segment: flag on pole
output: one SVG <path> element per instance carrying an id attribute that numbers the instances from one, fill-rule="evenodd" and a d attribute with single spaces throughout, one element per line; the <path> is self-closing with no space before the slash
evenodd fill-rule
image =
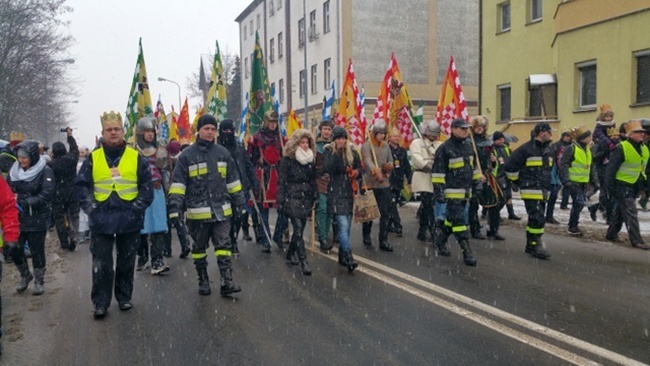
<path id="1" fill-rule="evenodd" d="M 167 120 L 170 121 L 170 126 L 169 139 L 170 141 L 174 139 L 178 141 L 179 141 L 178 128 L 178 115 L 174 110 L 173 104 L 171 107 L 172 111 L 168 116 L 167 114 Z"/>
<path id="2" fill-rule="evenodd" d="M 344 82 L 341 89 L 340 100 L 336 117 L 336 124 L 345 127 L 353 143 L 358 146 L 362 145 L 365 139 L 365 130 L 362 125 L 362 120 L 360 115 L 361 109 L 361 100 L 359 96 L 359 91 L 353 67 L 352 59 L 350 59 Z"/>
<path id="3" fill-rule="evenodd" d="M 210 82 L 210 87 L 205 104 L 204 113 L 207 113 L 213 116 L 220 122 L 226 119 L 227 108 L 226 83 L 218 41 L 217 40 Z"/>
<path id="4" fill-rule="evenodd" d="M 413 133 L 413 126 L 411 119 L 410 112 L 413 106 L 412 101 L 403 80 L 395 55 L 391 52 L 391 59 L 382 84 L 373 116 L 373 124 L 376 119 L 381 118 L 385 120 L 389 126 L 398 128 L 400 132 L 402 145 L 407 148 L 414 138 Z"/>
<path id="5" fill-rule="evenodd" d="M 250 98 L 248 103 L 249 117 L 248 126 L 249 134 L 255 133 L 263 124 L 264 114 L 272 108 L 272 104 L 267 72 L 264 62 L 264 58 L 261 46 L 258 32 L 256 30 L 256 38 L 254 50 L 254 54 L 251 67 L 251 75 Z"/>
<path id="6" fill-rule="evenodd" d="M 246 138 L 247 132 L 246 134 L 247 128 L 246 121 L 248 113 L 248 105 L 249 93 L 247 92 L 245 96 L 245 100 L 244 107 L 242 110 L 240 117 L 240 122 L 239 139 L 241 142 L 246 141 L 245 136 Z"/>
<path id="7" fill-rule="evenodd" d="M 289 113 L 287 125 L 287 136 L 290 137 L 295 130 L 303 128 L 303 126 L 301 122 L 298 118 L 293 109 L 291 109 Z"/>
<path id="8" fill-rule="evenodd" d="M 436 114 L 436 119 L 440 125 L 443 132 L 449 136 L 451 132 L 451 122 L 456 118 L 461 118 L 467 121 L 469 120 L 469 115 L 467 111 L 466 104 L 453 56 L 451 56 L 447 73 L 439 96 Z"/>
<path id="9" fill-rule="evenodd" d="M 324 106 L 322 112 L 322 121 L 329 120 L 332 118 L 332 113 L 333 105 L 335 98 L 335 85 L 334 81 L 332 81 L 330 90 L 330 94 L 329 98 L 325 99 L 324 104 Z"/>
<path id="10" fill-rule="evenodd" d="M 163 104 L 159 95 L 154 116 L 156 118 L 159 132 L 160 134 L 160 139 L 166 143 L 169 139 L 169 126 L 166 114 L 165 115 Z"/>
<path id="11" fill-rule="evenodd" d="M 362 133 L 361 136 L 365 136 L 365 132 L 367 127 L 367 119 L 365 115 L 365 90 L 363 84 L 362 86 L 359 95 L 360 102 L 360 106 L 361 106 L 359 114 L 360 114 L 360 128 Z"/>
<path id="12" fill-rule="evenodd" d="M 189 110 L 187 96 L 181 110 L 177 123 L 178 138 L 181 143 L 189 143 L 191 139 L 191 133 L 189 119 Z"/>
<path id="13" fill-rule="evenodd" d="M 274 86 L 272 86 L 270 90 L 271 90 L 271 97 L 273 110 L 277 113 L 278 117 L 278 127 L 279 125 L 281 135 L 285 136 L 285 138 L 287 134 L 286 125 L 282 115 L 280 112 L 280 104 L 276 94 L 276 91 Z"/>
<path id="14" fill-rule="evenodd" d="M 125 138 L 128 141 L 133 135 L 134 130 L 140 118 L 147 116 L 153 117 L 153 111 L 148 82 L 142 46 L 141 37 L 139 43 L 139 52 L 127 105 L 126 118 L 124 122 Z"/>
<path id="15" fill-rule="evenodd" d="M 413 115 L 413 120 L 416 124 L 417 125 L 413 127 L 417 128 L 424 120 L 424 113 L 423 109 L 424 105 L 424 101 L 421 100 L 418 106 L 418 108 L 414 116 Z"/>
<path id="16" fill-rule="evenodd" d="M 198 131 L 198 120 L 204 113 L 204 108 L 203 108 L 199 105 L 196 112 L 195 116 L 190 129 L 190 141 L 194 143 L 196 139 L 196 135 Z"/>

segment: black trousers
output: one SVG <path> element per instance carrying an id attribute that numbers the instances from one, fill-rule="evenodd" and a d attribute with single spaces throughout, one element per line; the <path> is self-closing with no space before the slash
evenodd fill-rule
<path id="1" fill-rule="evenodd" d="M 164 251 L 170 255 L 171 255 L 172 251 L 172 227 L 176 230 L 180 245 L 182 249 L 189 248 L 189 242 L 187 230 L 185 222 L 184 214 L 181 213 L 178 218 L 178 220 L 167 220 L 168 227 L 168 231 L 165 237 L 165 244 Z"/>
<path id="2" fill-rule="evenodd" d="M 192 256 L 196 269 L 200 269 L 207 268 L 207 254 L 206 252 L 209 247 L 211 239 L 215 249 L 215 255 L 217 258 L 217 263 L 220 270 L 231 269 L 231 260 L 232 254 L 231 249 L 230 234 L 231 220 L 227 219 L 219 222 L 208 222 L 192 220 L 188 220 L 188 227 L 190 234 L 194 241 L 192 248 Z"/>
<path id="3" fill-rule="evenodd" d="M 391 216 L 391 197 L 390 188 L 382 188 L 380 189 L 374 189 L 372 190 L 375 196 L 378 206 L 380 213 L 380 218 L 379 239 L 380 243 L 386 242 L 388 235 L 388 228 Z M 362 231 L 364 236 L 369 236 L 371 233 L 372 225 L 372 221 L 363 223 L 362 227 Z"/>
<path id="4" fill-rule="evenodd" d="M 145 260 L 150 254 L 152 264 L 156 261 L 161 261 L 168 242 L 168 235 L 170 235 L 169 231 L 167 232 L 161 232 L 149 234 L 140 234 L 140 242 L 137 248 L 137 255 Z M 149 239 L 151 242 L 151 246 L 149 246 Z"/>
<path id="5" fill-rule="evenodd" d="M 432 237 L 434 236 L 434 226 L 435 222 L 434 211 L 434 196 L 432 192 L 420 192 L 421 201 L 419 221 L 419 232 L 426 235 L 426 231 L 429 230 Z"/>
<path id="6" fill-rule="evenodd" d="M 401 220 L 399 214 L 397 206 L 400 200 L 401 196 L 401 190 L 391 189 L 391 195 L 390 210 L 391 214 L 390 225 L 393 229 L 397 229 L 402 230 Z"/>
<path id="7" fill-rule="evenodd" d="M 542 200 L 526 200 L 525 198 L 524 202 L 526 210 L 528 217 L 528 221 L 526 229 L 527 235 L 527 239 L 536 241 L 538 244 L 544 232 L 546 207 L 546 202 Z"/>
<path id="8" fill-rule="evenodd" d="M 479 206 L 478 197 L 472 197 L 469 201 L 469 224 L 470 232 L 474 235 L 480 233 L 480 224 L 479 220 L 478 215 Z"/>
<path id="9" fill-rule="evenodd" d="M 45 268 L 46 262 L 44 244 L 46 235 L 46 231 L 39 231 L 30 232 L 20 231 L 18 246 L 11 251 L 12 261 L 18 266 L 28 263 L 24 250 L 25 243 L 28 242 L 30 250 L 32 254 L 32 259 L 33 269 L 38 269 Z"/>
<path id="10" fill-rule="evenodd" d="M 643 244 L 644 242 L 643 238 L 641 237 L 636 204 L 636 198 L 632 197 L 614 197 L 614 205 L 611 220 L 607 232 L 607 237 L 612 238 L 616 237 L 622 227 L 623 223 L 625 223 L 631 244 Z"/>
<path id="11" fill-rule="evenodd" d="M 136 250 L 140 241 L 140 235 L 138 231 L 121 234 L 100 234 L 91 232 L 91 240 L 90 249 L 92 256 L 93 263 L 91 299 L 95 307 L 102 307 L 109 308 L 114 287 L 115 296 L 116 300 L 120 303 L 131 301 L 133 289 L 134 271 L 136 255 Z M 113 255 L 114 247 L 116 254 L 114 266 Z"/>
<path id="12" fill-rule="evenodd" d="M 469 210 L 467 201 L 459 199 L 448 199 L 446 205 L 445 221 L 438 222 L 439 227 L 437 231 L 435 242 L 437 246 L 444 245 L 447 241 L 449 237 L 452 233 L 459 243 L 468 241 L 469 233 L 466 221 L 466 213 Z"/>
<path id="13" fill-rule="evenodd" d="M 289 217 L 289 220 L 293 228 L 293 232 L 292 236 L 289 251 L 296 251 L 301 262 L 305 260 L 306 258 L 305 242 L 304 241 L 303 235 L 306 224 L 307 218 Z"/>
<path id="14" fill-rule="evenodd" d="M 230 237 L 231 243 L 235 243 L 240 229 L 247 230 L 249 225 L 248 222 L 248 212 L 246 212 L 241 215 L 237 217 L 233 217 L 231 220 Z"/>
<path id="15" fill-rule="evenodd" d="M 499 228 L 501 219 L 500 212 L 505 205 L 505 201 L 500 198 L 495 206 L 487 208 L 488 221 L 489 227 L 489 231 L 492 233 L 498 233 Z"/>
<path id="16" fill-rule="evenodd" d="M 53 205 L 53 211 L 54 221 L 61 247 L 61 248 L 68 249 L 71 241 L 76 241 L 76 230 L 79 225 L 79 206 L 76 200 L 68 202 L 55 202 Z"/>

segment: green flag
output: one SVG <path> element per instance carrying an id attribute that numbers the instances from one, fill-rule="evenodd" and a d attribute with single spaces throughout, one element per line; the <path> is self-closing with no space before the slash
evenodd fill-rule
<path id="1" fill-rule="evenodd" d="M 153 117 L 153 111 L 148 82 L 142 47 L 141 38 L 139 44 L 139 53 L 134 74 L 131 88 L 127 105 L 126 118 L 124 122 L 125 138 L 128 141 L 133 135 L 134 130 L 137 125 L 139 119 L 145 116 L 149 116 Z"/>
<path id="2" fill-rule="evenodd" d="M 210 88 L 205 103 L 204 112 L 213 116 L 220 122 L 226 118 L 227 109 L 226 88 L 226 83 L 222 61 L 220 53 L 218 41 L 216 43 L 216 47 L 210 83 Z"/>
<path id="3" fill-rule="evenodd" d="M 249 114 L 248 133 L 253 134 L 262 126 L 264 118 L 264 114 L 268 111 L 272 109 L 272 104 L 270 88 L 268 80 L 268 76 L 264 61 L 263 53 L 260 44 L 259 35 L 256 31 L 256 39 L 254 53 L 251 68 L 251 81 L 249 105 Z"/>
<path id="4" fill-rule="evenodd" d="M 423 101 L 420 101 L 418 108 L 414 116 L 413 115 L 413 119 L 416 125 L 416 126 L 413 127 L 416 128 L 423 122 L 424 117 L 424 113 L 423 109 L 424 103 Z"/>

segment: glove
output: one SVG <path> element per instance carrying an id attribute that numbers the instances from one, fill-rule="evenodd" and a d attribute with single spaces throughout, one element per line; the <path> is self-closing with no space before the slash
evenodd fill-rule
<path id="1" fill-rule="evenodd" d="M 391 172 L 394 168 L 394 165 L 390 163 L 383 163 L 381 169 L 382 171 L 387 174 Z"/>
<path id="2" fill-rule="evenodd" d="M 351 166 L 347 166 L 346 168 L 346 172 L 349 178 L 353 180 L 357 178 L 359 174 L 358 170 L 352 168 Z"/>

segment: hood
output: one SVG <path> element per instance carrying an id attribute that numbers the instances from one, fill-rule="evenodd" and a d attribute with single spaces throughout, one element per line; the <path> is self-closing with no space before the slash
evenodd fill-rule
<path id="1" fill-rule="evenodd" d="M 38 161 L 40 159 L 39 142 L 34 140 L 27 140 L 20 143 L 14 147 L 14 152 L 16 156 L 19 149 L 24 148 L 29 153 L 30 159 L 30 166 L 34 166 Z"/>
<path id="2" fill-rule="evenodd" d="M 283 150 L 283 156 L 288 157 L 295 157 L 296 150 L 298 147 L 301 140 L 306 137 L 309 141 L 310 148 L 315 151 L 315 145 L 314 138 L 312 134 L 309 130 L 305 129 L 299 129 L 294 131 L 290 139 L 285 146 Z"/>
<path id="3" fill-rule="evenodd" d="M 52 149 L 52 157 L 56 159 L 66 155 L 67 151 L 65 146 L 62 142 L 58 141 L 54 142 L 51 149 Z"/>

